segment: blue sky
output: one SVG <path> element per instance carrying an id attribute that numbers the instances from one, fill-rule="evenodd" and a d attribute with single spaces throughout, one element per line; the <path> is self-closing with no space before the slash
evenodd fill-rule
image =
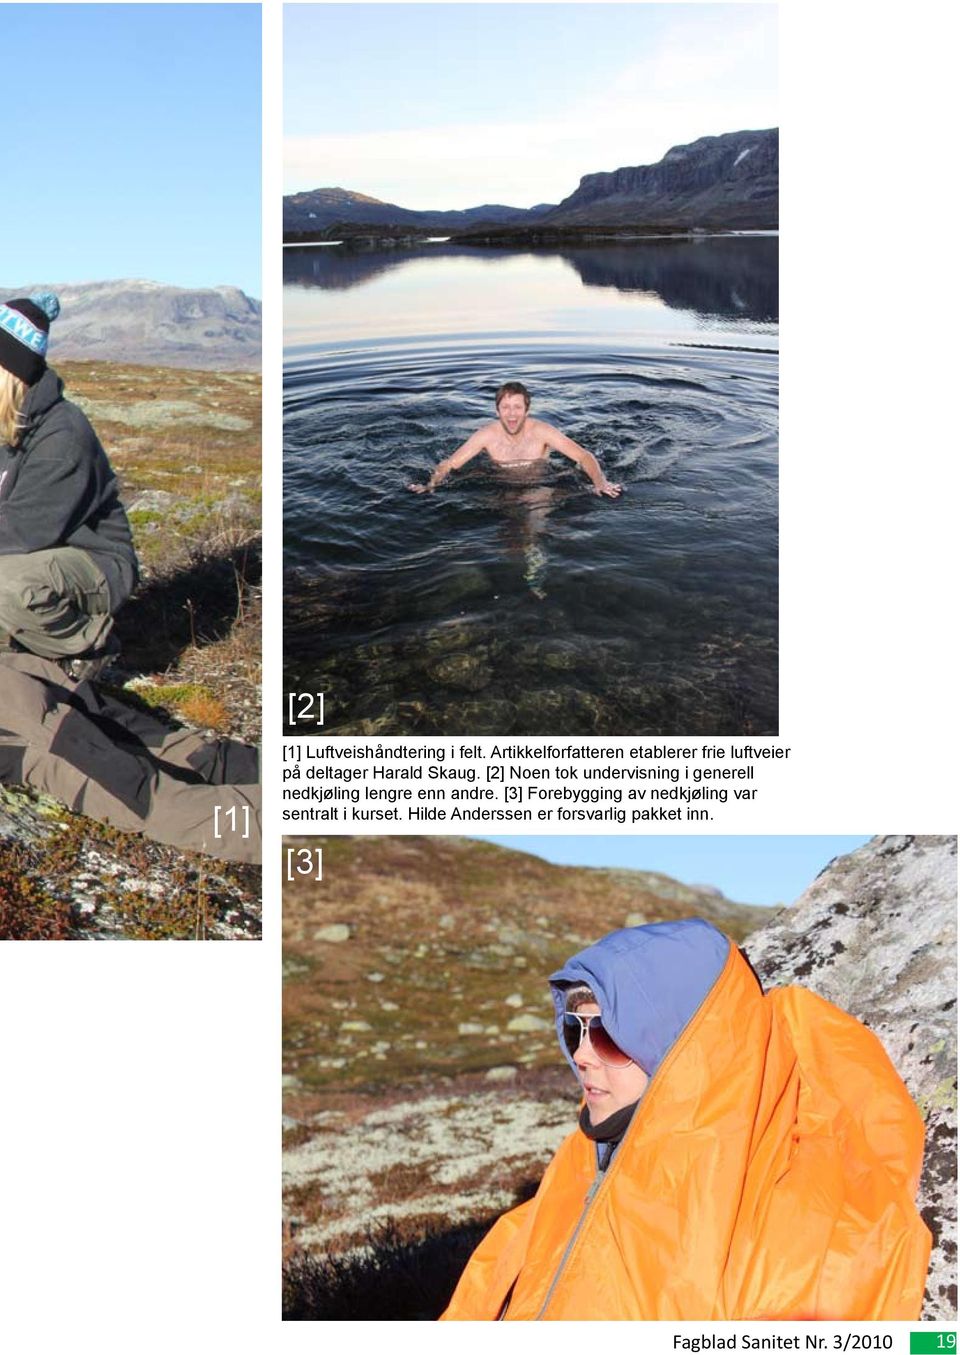
<path id="1" fill-rule="evenodd" d="M 758 4 L 294 4 L 285 6 L 284 64 L 285 192 L 336 185 L 415 208 L 460 208 L 492 201 L 525 207 L 572 193 L 584 173 L 656 161 L 671 147 L 704 135 L 777 125 L 777 6 Z"/>
<path id="2" fill-rule="evenodd" d="M 0 226 L 0 265 L 4 285 L 137 278 L 190 286 L 232 284 L 260 297 L 260 6 L 255 4 L 34 4 L 2 4 L 0 34 L 7 72 L 3 128 L 7 146 L 7 203 Z"/>
<path id="3" fill-rule="evenodd" d="M 658 871 L 687 884 L 707 884 L 720 888 L 729 899 L 742 903 L 760 904 L 793 903 L 831 858 L 848 853 L 870 840 L 870 836 L 616 836 L 510 836 L 482 836 L 487 841 L 536 855 L 555 863 Z"/>

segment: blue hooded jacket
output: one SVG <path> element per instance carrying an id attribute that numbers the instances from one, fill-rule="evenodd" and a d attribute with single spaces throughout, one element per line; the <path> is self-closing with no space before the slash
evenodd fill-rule
<path id="1" fill-rule="evenodd" d="M 622 929 L 612 933 L 572 957 L 549 978 L 555 1007 L 557 1032 L 562 1051 L 576 1074 L 576 1069 L 562 1036 L 567 986 L 585 982 L 595 994 L 600 1007 L 604 1025 L 618 1046 L 651 1077 L 710 991 L 725 965 L 731 942 L 707 921 L 695 918 Z"/>

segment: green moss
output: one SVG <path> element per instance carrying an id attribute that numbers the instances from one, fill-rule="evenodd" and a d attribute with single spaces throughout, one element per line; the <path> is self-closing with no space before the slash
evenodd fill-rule
<path id="1" fill-rule="evenodd" d="M 176 707 L 186 702 L 199 698 L 213 700 L 215 696 L 211 689 L 201 684 L 190 683 L 146 685 L 134 688 L 135 694 L 150 707 Z"/>
<path id="2" fill-rule="evenodd" d="M 926 1120 L 932 1111 L 942 1109 L 955 1111 L 957 1107 L 957 1084 L 955 1076 L 949 1076 L 941 1081 L 930 1093 L 918 1099 L 917 1104 L 922 1116 Z"/>

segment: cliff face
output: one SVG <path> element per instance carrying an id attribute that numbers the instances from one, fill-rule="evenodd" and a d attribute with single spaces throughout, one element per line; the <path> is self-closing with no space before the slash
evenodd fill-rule
<path id="1" fill-rule="evenodd" d="M 777 226 L 779 146 L 778 128 L 701 138 L 691 144 L 674 147 L 657 163 L 583 176 L 578 189 L 543 218 L 543 225 L 617 224 L 770 228 Z"/>
<path id="2" fill-rule="evenodd" d="M 926 1124 L 926 1149 L 918 1206 L 934 1238 L 924 1314 L 926 1320 L 953 1320 L 956 1316 L 956 1010 L 957 988 L 956 948 L 957 838 L 927 836 L 877 837 L 862 849 L 832 862 L 793 906 L 747 940 L 746 949 L 765 984 L 803 984 L 856 1016 L 880 1038 L 922 1113 Z"/>

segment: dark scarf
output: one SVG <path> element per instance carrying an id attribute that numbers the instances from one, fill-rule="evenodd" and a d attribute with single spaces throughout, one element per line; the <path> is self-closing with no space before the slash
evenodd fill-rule
<path id="1" fill-rule="evenodd" d="M 625 1133 L 639 1102 L 638 1100 L 616 1111 L 596 1125 L 592 1125 L 589 1118 L 589 1110 L 585 1104 L 581 1109 L 579 1119 L 579 1129 L 590 1139 L 598 1144 L 598 1163 L 601 1171 L 606 1171 L 615 1152 Z"/>

